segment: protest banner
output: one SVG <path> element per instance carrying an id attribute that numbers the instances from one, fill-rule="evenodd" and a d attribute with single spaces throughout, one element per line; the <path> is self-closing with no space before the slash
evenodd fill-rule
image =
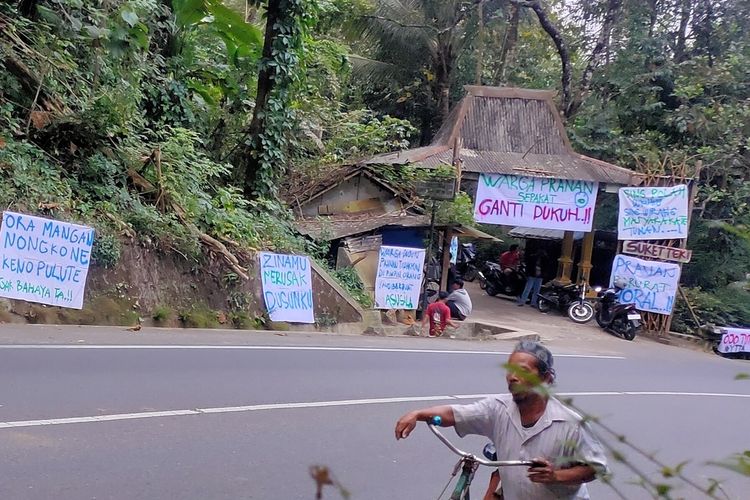
<path id="1" fill-rule="evenodd" d="M 683 239 L 687 237 L 689 223 L 688 212 L 688 188 L 685 184 L 669 187 L 650 187 L 620 188 L 619 195 L 618 240 L 640 240 Z"/>
<path id="2" fill-rule="evenodd" d="M 670 261 L 674 262 L 687 263 L 691 260 L 692 251 L 687 249 L 676 247 L 671 247 L 653 244 L 643 241 L 636 241 L 628 240 L 623 242 L 623 253 L 653 258 L 659 260 Z"/>
<path id="3" fill-rule="evenodd" d="M 619 302 L 624 303 L 633 303 L 638 310 L 660 314 L 669 315 L 673 308 L 680 277 L 680 264 L 655 261 L 648 261 L 625 255 L 617 254 L 614 260 L 611 273 L 610 287 L 617 276 L 628 280 L 628 286 L 620 292 Z"/>
<path id="4" fill-rule="evenodd" d="M 474 211 L 474 219 L 481 223 L 574 231 L 591 231 L 598 188 L 598 183 L 587 181 L 529 177 L 500 174 L 480 174 Z"/>
<path id="5" fill-rule="evenodd" d="M 2 246 L 0 258 L 2 265 L 0 272 L 0 296 L 51 305 L 78 309 L 82 309 L 86 281 L 94 238 L 94 228 L 12 212 L 4 212 L 0 232 L 0 239 Z"/>
<path id="6" fill-rule="evenodd" d="M 722 353 L 729 353 L 750 352 L 750 329 L 732 328 L 722 328 L 722 338 L 717 350 Z"/>
<path id="7" fill-rule="evenodd" d="M 314 313 L 310 259 L 306 256 L 280 254 L 260 252 L 260 268 L 263 297 L 271 321 L 280 321 L 296 323 L 315 323 Z"/>
<path id="8" fill-rule="evenodd" d="M 422 249 L 407 248 L 390 246 L 381 246 L 375 286 L 375 295 L 376 309 L 398 309 L 413 310 L 418 308 L 426 250 Z"/>

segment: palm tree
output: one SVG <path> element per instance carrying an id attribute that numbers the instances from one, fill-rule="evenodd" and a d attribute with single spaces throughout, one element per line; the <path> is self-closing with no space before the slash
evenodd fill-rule
<path id="1" fill-rule="evenodd" d="M 355 70 L 372 82 L 394 81 L 403 86 L 417 80 L 421 81 L 427 108 L 422 116 L 423 142 L 427 139 L 425 129 L 433 129 L 447 116 L 450 105 L 450 91 L 454 76 L 458 55 L 475 33 L 470 29 L 476 20 L 477 5 L 487 0 L 376 0 L 370 11 L 356 18 L 349 32 L 353 39 L 355 49 L 360 49 L 362 54 L 350 57 Z M 506 3 L 493 0 L 493 4 Z"/>

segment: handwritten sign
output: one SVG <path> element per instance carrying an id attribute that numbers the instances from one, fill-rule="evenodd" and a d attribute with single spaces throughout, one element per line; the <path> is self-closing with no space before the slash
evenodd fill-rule
<path id="1" fill-rule="evenodd" d="M 591 231 L 599 183 L 586 181 L 528 177 L 500 174 L 480 174 L 477 191 L 474 215 L 476 221 L 482 223 L 575 231 Z"/>
<path id="2" fill-rule="evenodd" d="M 388 246 L 382 246 L 380 250 L 378 268 L 375 286 L 375 295 L 376 307 L 380 309 L 401 309 L 412 310 L 418 308 L 426 250 L 418 249 Z"/>
<path id="3" fill-rule="evenodd" d="M 616 277 L 621 277 L 628 280 L 628 286 L 620 292 L 620 303 L 633 303 L 638 310 L 667 315 L 671 314 L 680 278 L 680 269 L 679 264 L 655 261 L 648 261 L 625 255 L 617 254 L 613 263 L 610 282 L 611 285 Z"/>
<path id="4" fill-rule="evenodd" d="M 653 244 L 642 241 L 636 241 L 628 240 L 623 243 L 623 252 L 627 254 L 643 256 L 665 261 L 688 263 L 691 259 L 692 254 L 691 250 L 681 248 L 671 247 Z"/>
<path id="5" fill-rule="evenodd" d="M 271 321 L 281 321 L 297 323 L 315 323 L 314 316 L 311 270 L 311 265 L 308 256 L 280 254 L 260 252 L 260 265 L 261 279 L 264 301 Z"/>
<path id="6" fill-rule="evenodd" d="M 618 240 L 641 240 L 680 239 L 687 238 L 688 228 L 688 189 L 686 185 L 667 187 L 621 188 L 619 194 Z"/>
<path id="7" fill-rule="evenodd" d="M 722 353 L 727 353 L 750 352 L 750 329 L 730 328 L 722 328 L 723 333 L 721 341 L 718 347 L 718 351 Z"/>
<path id="8" fill-rule="evenodd" d="M 4 212 L 0 232 L 0 240 L 2 244 L 0 251 L 0 296 L 51 305 L 78 309 L 82 309 L 85 286 L 94 238 L 94 230 L 89 227 L 11 212 Z"/>

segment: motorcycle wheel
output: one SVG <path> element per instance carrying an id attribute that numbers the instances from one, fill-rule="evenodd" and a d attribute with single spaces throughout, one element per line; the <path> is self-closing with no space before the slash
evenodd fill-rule
<path id="1" fill-rule="evenodd" d="M 487 286 L 487 284 L 486 280 L 482 279 L 480 279 L 479 283 L 480 289 L 485 290 Z"/>
<path id="2" fill-rule="evenodd" d="M 595 319 L 599 327 L 606 329 L 607 328 L 607 324 L 603 320 L 601 317 L 601 309 L 598 309 L 595 315 Z"/>
<path id="3" fill-rule="evenodd" d="M 476 278 L 478 273 L 476 269 L 470 269 L 463 275 L 463 280 L 469 282 L 473 282 Z"/>
<path id="4" fill-rule="evenodd" d="M 624 331 L 623 332 L 623 338 L 629 341 L 631 341 L 635 339 L 637 333 L 637 329 L 633 324 L 632 322 L 628 321 Z"/>
<path id="5" fill-rule="evenodd" d="M 594 309 L 592 305 L 588 302 L 580 303 L 576 302 L 571 304 L 567 311 L 569 318 L 576 323 L 581 324 L 588 323 L 594 316 Z"/>
<path id="6" fill-rule="evenodd" d="M 493 297 L 497 295 L 499 291 L 496 289 L 494 285 L 490 283 L 486 283 L 485 291 L 489 296 L 493 296 Z"/>
<path id="7" fill-rule="evenodd" d="M 538 310 L 543 313 L 546 313 L 550 311 L 552 307 L 552 304 L 547 300 L 543 298 L 539 297 L 538 299 L 537 306 Z"/>

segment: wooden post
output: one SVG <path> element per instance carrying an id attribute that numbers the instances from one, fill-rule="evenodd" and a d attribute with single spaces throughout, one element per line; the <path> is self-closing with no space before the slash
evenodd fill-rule
<path id="1" fill-rule="evenodd" d="M 577 279 L 578 283 L 585 281 L 586 283 L 590 283 L 590 273 L 593 266 L 591 261 L 593 252 L 595 231 L 585 233 L 582 245 L 581 260 L 579 266 Z"/>
<path id="2" fill-rule="evenodd" d="M 563 285 L 570 284 L 571 282 L 571 278 L 573 259 L 574 232 L 570 231 L 565 231 L 562 246 L 562 252 L 560 257 L 558 260 L 558 274 L 555 280 L 556 283 Z"/>
<path id="3" fill-rule="evenodd" d="M 688 233 L 685 238 L 679 241 L 679 248 L 687 248 L 687 243 L 694 205 L 698 182 L 700 178 L 700 173 L 702 169 L 702 160 L 697 160 L 696 165 L 695 172 L 692 180 L 690 180 L 688 190 L 688 206 L 687 219 Z M 671 326 L 674 314 L 673 311 L 667 318 L 666 320 L 664 333 L 668 335 L 671 330 Z M 683 292 L 684 299 L 688 305 L 690 312 L 694 314 L 692 308 Z M 679 263 L 680 273 L 682 273 L 683 264 Z M 678 290 L 681 290 L 678 282 Z"/>
<path id="4" fill-rule="evenodd" d="M 440 286 L 441 290 L 447 290 L 448 283 L 448 273 L 451 263 L 451 258 L 450 251 L 451 241 L 454 235 L 452 228 L 450 227 L 445 229 L 442 248 L 443 254 Z"/>
<path id="5" fill-rule="evenodd" d="M 429 231 L 429 242 L 426 253 L 426 265 L 428 270 L 431 263 L 432 255 L 433 239 L 435 222 L 436 208 L 436 202 L 434 199 L 432 202 L 432 210 L 430 226 Z M 426 293 L 427 285 L 427 279 L 423 279 L 422 294 L 423 294 L 422 301 L 422 315 L 426 311 L 428 300 Z"/>
<path id="6" fill-rule="evenodd" d="M 462 146 L 462 140 L 458 135 L 454 141 L 453 148 L 452 164 L 455 168 L 456 178 L 456 193 L 460 192 L 462 172 L 460 153 Z"/>

